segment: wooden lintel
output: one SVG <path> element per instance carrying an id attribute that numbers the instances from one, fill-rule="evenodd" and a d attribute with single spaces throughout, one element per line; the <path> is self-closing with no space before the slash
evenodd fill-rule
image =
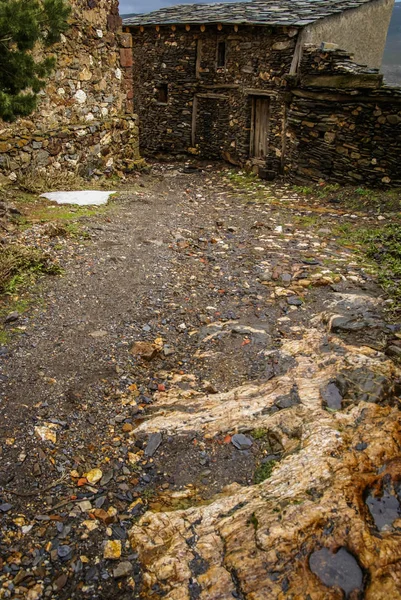
<path id="1" fill-rule="evenodd" d="M 274 90 L 267 90 L 255 88 L 245 88 L 244 91 L 246 94 L 254 96 L 263 96 L 274 97 L 274 98 L 278 97 L 278 92 Z"/>
<path id="2" fill-rule="evenodd" d="M 209 89 L 211 90 L 216 89 L 237 89 L 239 88 L 239 84 L 217 84 L 213 85 L 202 85 L 201 88 L 206 90 Z"/>
<path id="3" fill-rule="evenodd" d="M 338 90 L 363 88 L 374 89 L 378 88 L 382 85 L 383 75 L 379 74 L 349 73 L 340 73 L 342 74 L 324 75 L 304 75 L 301 80 L 303 85 L 308 87 L 329 88 L 338 89 Z"/>
<path id="4" fill-rule="evenodd" d="M 349 95 L 326 92 L 327 93 L 321 93 L 312 91 L 308 91 L 300 89 L 292 89 L 291 92 L 294 96 L 302 98 L 320 101 L 342 102 L 343 103 L 355 104 L 363 102 L 378 103 L 382 103 L 401 104 L 401 97 L 378 96 L 372 95 L 373 96 L 353 95 L 349 94 Z"/>
<path id="5" fill-rule="evenodd" d="M 198 93 L 197 96 L 197 98 L 205 98 L 216 99 L 229 100 L 229 96 L 223 94 L 207 93 Z"/>

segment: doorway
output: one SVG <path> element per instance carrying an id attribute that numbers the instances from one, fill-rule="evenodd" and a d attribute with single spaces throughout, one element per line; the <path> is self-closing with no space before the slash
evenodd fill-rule
<path id="1" fill-rule="evenodd" d="M 266 158 L 268 153 L 269 139 L 270 115 L 270 98 L 265 96 L 252 96 L 252 103 L 251 133 L 250 148 L 250 156 L 257 161 L 264 161 Z"/>

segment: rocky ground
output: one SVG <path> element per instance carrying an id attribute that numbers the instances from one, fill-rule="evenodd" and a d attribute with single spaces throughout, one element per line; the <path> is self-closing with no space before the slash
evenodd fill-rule
<path id="1" fill-rule="evenodd" d="M 217 169 L 155 165 L 151 174 L 142 176 L 117 194 L 110 210 L 84 220 L 84 237 L 64 238 L 48 225 L 38 225 L 17 235 L 55 254 L 65 275 L 43 278 L 33 292 L 34 305 L 24 314 L 8 314 L 4 328 L 13 334 L 10 343 L 0 348 L 0 430 L 2 442 L 0 461 L 0 598 L 108 599 L 165 598 L 172 600 L 223 600 L 401 598 L 401 435 L 399 371 L 395 363 L 401 347 L 401 327 L 389 317 L 384 293 L 357 260 L 354 249 L 338 239 L 338 225 L 377 224 L 378 216 L 348 212 L 334 201 L 307 201 L 288 186 L 243 181 Z"/>

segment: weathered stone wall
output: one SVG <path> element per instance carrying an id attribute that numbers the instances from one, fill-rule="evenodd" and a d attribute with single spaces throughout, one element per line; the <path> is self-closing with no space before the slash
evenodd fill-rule
<path id="1" fill-rule="evenodd" d="M 233 162 L 242 163 L 249 158 L 252 96 L 265 95 L 270 98 L 270 140 L 267 161 L 269 168 L 278 169 L 281 161 L 284 106 L 282 95 L 284 91 L 283 75 L 289 72 L 298 33 L 296 28 L 281 28 L 273 29 L 244 26 L 237 27 L 225 25 L 206 25 L 203 32 L 199 26 L 178 25 L 171 27 L 132 27 L 134 68 L 134 107 L 140 118 L 141 147 L 144 152 L 153 153 L 162 151 L 176 153 L 191 151 L 208 158 L 224 157 Z M 218 42 L 226 42 L 226 63 L 224 67 L 217 67 Z M 166 104 L 158 101 L 160 85 L 167 85 L 168 95 Z"/>
<path id="2" fill-rule="evenodd" d="M 401 89 L 382 86 L 382 77 L 375 72 L 352 63 L 348 54 L 341 51 L 324 52 L 310 48 L 305 51 L 301 66 L 300 79 L 293 82 L 292 99 L 288 112 L 287 139 L 285 170 L 287 177 L 293 181 L 300 182 L 325 180 L 334 182 L 373 186 L 401 186 L 400 158 L 401 154 Z"/>
<path id="3" fill-rule="evenodd" d="M 138 132 L 136 117 L 132 115 L 132 72 L 131 35 L 122 33 L 117 0 L 70 0 L 72 11 L 70 28 L 51 52 L 57 56 L 57 66 L 40 98 L 37 110 L 31 117 L 11 124 L 0 122 L 0 170 L 15 177 L 18 172 L 37 167 L 77 169 L 90 173 L 95 163 L 99 169 L 112 169 L 117 165 L 127 166 L 130 160 L 138 160 Z M 128 151 L 121 143 L 124 139 L 127 143 Z"/>

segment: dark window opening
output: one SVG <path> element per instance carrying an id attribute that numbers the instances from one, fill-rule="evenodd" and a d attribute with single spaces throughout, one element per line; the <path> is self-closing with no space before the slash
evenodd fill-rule
<path id="1" fill-rule="evenodd" d="M 225 67 L 226 63 L 226 44 L 223 40 L 223 42 L 218 42 L 217 55 L 217 67 Z"/>
<path id="2" fill-rule="evenodd" d="M 160 84 L 156 86 L 157 92 L 157 102 L 163 104 L 167 104 L 168 100 L 168 84 Z"/>

